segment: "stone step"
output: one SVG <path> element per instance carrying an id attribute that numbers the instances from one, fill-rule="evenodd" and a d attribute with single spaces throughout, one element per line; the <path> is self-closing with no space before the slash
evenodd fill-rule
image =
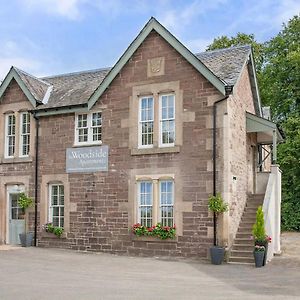
<path id="1" fill-rule="evenodd" d="M 253 251 L 253 246 L 254 248 L 253 244 L 233 244 L 232 249 L 233 250 L 249 251 Z"/>
<path id="2" fill-rule="evenodd" d="M 251 240 L 252 235 L 251 232 L 249 236 L 249 232 L 245 232 L 239 233 L 239 231 L 236 235 L 236 238 L 240 238 L 247 239 Z"/>
<path id="3" fill-rule="evenodd" d="M 244 214 L 253 213 L 255 213 L 255 215 L 257 211 L 257 207 L 245 207 Z"/>
<path id="4" fill-rule="evenodd" d="M 236 232 L 239 233 L 246 233 L 251 235 L 252 233 L 252 227 L 239 227 L 238 231 Z"/>
<path id="5" fill-rule="evenodd" d="M 246 257 L 253 258 L 253 249 L 252 251 L 250 250 L 232 250 L 231 253 L 230 257 Z"/>
<path id="6" fill-rule="evenodd" d="M 252 257 L 253 258 L 245 257 L 230 257 L 229 259 L 229 263 L 235 263 L 250 264 L 254 264 L 254 258 Z"/>
<path id="7" fill-rule="evenodd" d="M 234 243 L 235 244 L 242 245 L 240 244 L 247 245 L 245 244 L 249 245 L 252 245 L 252 247 L 254 243 L 252 239 L 248 238 L 235 238 Z"/>
<path id="8" fill-rule="evenodd" d="M 241 220 L 242 223 L 240 224 L 245 223 L 250 223 L 254 224 L 256 219 L 256 217 L 254 216 L 250 216 L 246 215 L 248 216 L 243 216 Z"/>
<path id="9" fill-rule="evenodd" d="M 252 198 L 250 199 L 258 199 L 256 198 L 260 199 L 264 199 L 265 194 L 248 194 L 247 197 L 248 199 Z"/>

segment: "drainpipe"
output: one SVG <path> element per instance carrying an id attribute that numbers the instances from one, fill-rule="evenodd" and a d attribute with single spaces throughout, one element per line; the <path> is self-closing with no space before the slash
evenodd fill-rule
<path id="1" fill-rule="evenodd" d="M 34 245 L 36 248 L 37 244 L 37 227 L 38 205 L 38 156 L 39 138 L 39 119 L 36 115 L 35 112 L 33 116 L 36 121 L 36 128 L 35 147 L 35 215 L 34 234 Z"/>
<path id="2" fill-rule="evenodd" d="M 216 164 L 217 140 L 217 104 L 227 99 L 229 94 L 231 93 L 232 89 L 228 90 L 226 90 L 226 92 L 227 96 L 215 102 L 214 101 L 213 108 L 213 196 L 216 196 L 217 192 L 216 189 L 217 183 Z M 213 217 L 213 221 L 214 233 L 213 238 L 214 242 L 214 246 L 217 246 L 217 216 L 215 212 L 214 211 Z"/>

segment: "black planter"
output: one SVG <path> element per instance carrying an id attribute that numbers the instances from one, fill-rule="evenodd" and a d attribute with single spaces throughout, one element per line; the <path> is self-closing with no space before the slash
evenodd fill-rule
<path id="1" fill-rule="evenodd" d="M 21 246 L 24 247 L 30 247 L 32 244 L 33 237 L 33 233 L 22 233 L 24 234 L 19 234 L 19 237 L 21 242 Z"/>
<path id="2" fill-rule="evenodd" d="M 224 260 L 225 250 L 223 247 L 218 246 L 214 246 L 210 248 L 211 262 L 211 263 L 215 265 L 219 265 L 222 264 L 223 260 Z"/>
<path id="3" fill-rule="evenodd" d="M 264 255 L 263 266 L 267 265 L 266 264 L 267 259 L 268 245 L 268 241 L 255 241 L 255 245 L 262 246 L 266 247 L 265 248 Z"/>
<path id="4" fill-rule="evenodd" d="M 254 255 L 255 265 L 257 268 L 260 267 L 264 266 L 264 263 L 265 251 L 254 251 L 253 253 Z"/>

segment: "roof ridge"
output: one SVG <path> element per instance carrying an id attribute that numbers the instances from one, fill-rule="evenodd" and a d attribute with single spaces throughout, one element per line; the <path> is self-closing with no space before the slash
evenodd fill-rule
<path id="1" fill-rule="evenodd" d="M 245 44 L 247 45 L 232 46 L 225 48 L 216 49 L 212 50 L 203 51 L 201 52 L 195 53 L 196 57 L 198 55 L 204 54 L 217 52 L 228 51 L 233 49 L 244 48 L 250 48 L 251 50 L 251 45 L 249 44 Z"/>
<path id="2" fill-rule="evenodd" d="M 73 72 L 65 73 L 54 75 L 47 76 L 43 77 L 40 78 L 45 79 L 50 79 L 59 77 L 63 77 L 72 76 L 78 74 L 82 74 L 96 72 L 102 71 L 109 70 L 112 68 L 110 67 L 102 67 L 104 68 L 100 68 L 87 70 Z"/>
<path id="3" fill-rule="evenodd" d="M 37 77 L 22 70 L 14 66 L 12 67 L 18 72 L 20 72 L 27 76 L 28 76 L 42 83 L 48 85 L 46 86 L 51 86 L 51 84 L 45 81 L 40 78 Z"/>

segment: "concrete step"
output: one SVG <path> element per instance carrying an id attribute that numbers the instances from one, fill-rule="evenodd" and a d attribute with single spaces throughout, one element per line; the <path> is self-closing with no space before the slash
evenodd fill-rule
<path id="1" fill-rule="evenodd" d="M 232 250 L 231 253 L 230 257 L 244 257 L 253 258 L 253 249 L 252 251 L 250 250 Z"/>
<path id="2" fill-rule="evenodd" d="M 229 259 L 229 263 L 234 263 L 249 264 L 254 264 L 254 258 L 252 257 L 253 258 L 245 257 L 230 257 Z"/>

